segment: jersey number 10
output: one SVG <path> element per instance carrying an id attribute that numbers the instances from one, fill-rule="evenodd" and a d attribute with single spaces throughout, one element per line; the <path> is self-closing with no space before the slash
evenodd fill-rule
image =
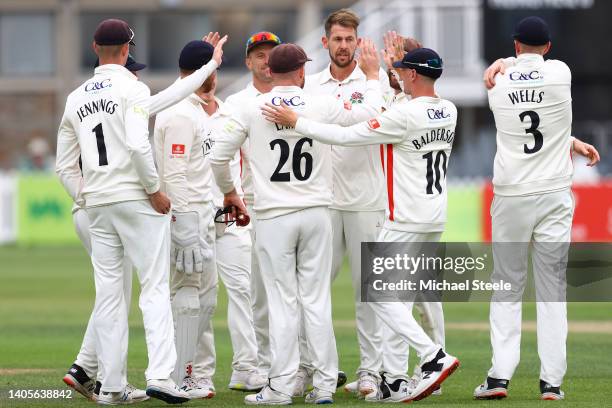
<path id="1" fill-rule="evenodd" d="M 427 183 L 426 192 L 428 194 L 434 194 L 433 191 L 434 184 L 438 193 L 442 194 L 443 191 L 441 181 L 446 177 L 448 157 L 444 150 L 438 151 L 434 161 L 434 152 L 429 152 L 421 157 L 427 160 L 427 166 L 426 179 Z M 433 176 L 435 171 L 435 177 Z"/>

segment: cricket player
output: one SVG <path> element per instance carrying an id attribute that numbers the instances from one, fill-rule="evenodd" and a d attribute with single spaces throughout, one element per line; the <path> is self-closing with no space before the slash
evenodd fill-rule
<path id="1" fill-rule="evenodd" d="M 280 38 L 272 32 L 263 31 L 254 34 L 247 40 L 245 54 L 245 64 L 252 75 L 252 80 L 243 90 L 227 97 L 225 103 L 228 108 L 243 105 L 246 101 L 268 92 L 273 88 L 272 79 L 268 67 L 268 60 L 269 54 L 273 48 L 281 43 Z M 252 249 L 256 246 L 256 217 L 252 216 L 250 230 L 252 247 L 251 254 L 250 274 L 253 323 L 257 343 L 258 363 L 258 373 L 267 378 L 270 367 L 269 323 L 268 318 L 268 303 L 262 273 L 256 251 Z M 253 214 L 254 192 L 248 145 L 249 141 L 247 138 L 244 145 L 240 151 L 242 165 L 241 184 L 248 213 Z M 253 388 L 247 383 L 257 384 L 256 376 L 250 380 L 242 378 L 243 374 L 237 374 L 231 381 L 231 388 Z"/>
<path id="2" fill-rule="evenodd" d="M 176 359 L 168 285 L 169 265 L 169 222 L 170 200 L 159 188 L 159 182 L 148 138 L 148 107 L 149 89 L 124 67 L 134 34 L 128 24 L 122 20 L 110 19 L 100 23 L 95 32 L 93 47 L 101 62 L 94 75 L 69 95 L 58 134 L 56 171 L 69 195 L 80 205 L 85 205 L 90 224 L 91 244 L 96 287 L 96 298 L 93 317 L 93 327 L 99 364 L 98 376 L 102 384 L 98 398 L 98 404 L 126 403 L 130 398 L 124 369 L 127 349 L 127 309 L 124 297 L 124 272 L 122 264 L 125 253 L 137 270 L 141 285 L 140 306 L 143 314 L 149 364 L 145 373 L 147 381 L 147 395 L 172 403 L 188 401 L 188 397 L 170 378 Z M 78 165 L 79 155 L 82 161 L 82 173 Z"/>
<path id="3" fill-rule="evenodd" d="M 385 224 L 377 240 L 384 242 L 405 242 L 415 244 L 438 241 L 444 229 L 447 203 L 445 175 L 455 133 L 457 110 L 452 103 L 436 96 L 434 85 L 442 73 L 442 61 L 435 51 L 425 48 L 420 48 L 405 54 L 403 59 L 394 63 L 394 67 L 398 70 L 406 91 L 413 97 L 409 102 L 393 105 L 380 116 L 349 127 L 319 123 L 300 114 L 286 105 L 276 106 L 268 104 L 262 109 L 266 118 L 277 126 L 294 128 L 297 133 L 324 143 L 351 146 L 385 144 L 388 205 Z M 420 358 L 421 376 L 415 388 L 409 387 L 405 370 L 398 378 L 386 377 L 380 386 L 381 400 L 409 402 L 422 399 L 430 395 L 459 365 L 458 359 L 446 353 L 440 345 L 433 342 L 416 322 L 412 314 L 412 304 L 399 302 L 369 302 L 379 319 L 417 351 Z"/>
<path id="4" fill-rule="evenodd" d="M 299 136 L 291 128 L 270 123 L 263 118 L 259 110 L 264 103 L 280 104 L 284 100 L 308 116 L 320 119 L 327 118 L 347 125 L 374 113 L 383 101 L 378 82 L 379 64 L 373 44 L 368 40 L 361 59 L 362 68 L 369 79 L 364 104 L 348 109 L 334 98 L 310 96 L 303 91 L 304 77 L 304 65 L 308 58 L 301 48 L 293 44 L 278 45 L 271 51 L 268 63 L 275 85 L 271 92 L 258 97 L 240 111 L 234 110 L 232 117 L 216 141 L 211 160 L 216 181 L 225 196 L 225 205 L 232 204 L 244 213 L 246 209 L 234 188 L 228 163 L 249 136 L 249 155 L 254 186 L 257 239 L 256 250 L 258 254 L 270 309 L 270 342 L 272 358 L 268 384 L 260 393 L 247 396 L 244 403 L 256 405 L 291 405 L 300 358 L 298 343 L 300 304 L 303 311 L 306 338 L 313 357 L 314 367 L 313 390 L 306 397 L 306 403 L 332 403 L 337 381 L 337 355 L 331 317 L 330 281 L 331 263 L 331 225 L 328 209 L 331 199 L 329 184 L 329 148 Z"/>
<path id="5" fill-rule="evenodd" d="M 361 242 L 375 241 L 384 220 L 385 197 L 383 192 L 385 184 L 381 159 L 382 146 L 356 146 L 335 146 L 331 147 L 332 167 L 332 199 L 331 212 L 333 238 L 332 281 L 337 276 L 348 252 L 355 299 L 357 333 L 360 352 L 360 364 L 357 370 L 360 391 L 363 395 L 376 391 L 381 361 L 381 324 L 368 304 L 360 301 Z M 330 63 L 323 71 L 306 77 L 305 92 L 317 95 L 328 95 L 353 106 L 363 104 L 367 78 L 356 62 L 355 53 L 361 42 L 357 32 L 359 18 L 352 10 L 342 9 L 330 14 L 325 21 L 325 34 L 322 38 L 323 47 L 329 51 Z M 309 351 L 302 341 L 302 361 L 295 394 L 302 395 L 311 381 L 312 369 L 309 359 Z M 379 75 L 379 86 L 383 95 L 390 91 L 387 77 L 381 68 Z"/>
<path id="6" fill-rule="evenodd" d="M 99 394 L 101 382 L 96 380 L 98 369 L 98 358 L 96 350 L 92 315 L 89 320 L 81 348 L 74 362 L 63 379 L 65 383 L 87 398 L 95 400 Z M 215 57 L 194 74 L 179 81 L 155 95 L 149 97 L 149 111 L 151 116 L 183 99 L 193 92 L 221 63 L 222 48 L 227 39 L 220 39 L 219 34 L 210 32 L 206 38 L 217 42 L 216 53 Z M 73 215 L 73 222 L 78 236 L 90 257 L 91 257 L 91 238 L 89 232 L 89 219 L 84 208 L 75 204 L 72 209 Z M 131 304 L 132 278 L 132 264 L 128 258 L 124 256 L 124 296 L 128 312 Z M 140 390 L 127 383 L 126 388 L 129 396 L 128 400 L 139 401 L 148 399 L 144 390 Z M 134 60 L 129 54 L 125 68 L 135 75 L 147 66 Z M 97 61 L 95 67 L 99 66 L 99 61 Z M 122 346 L 127 347 L 127 342 Z"/>
<path id="7" fill-rule="evenodd" d="M 176 331 L 176 340 L 178 359 L 174 375 L 175 381 L 181 381 L 191 398 L 212 398 L 216 392 L 212 380 L 215 370 L 215 352 L 212 319 L 216 307 L 218 286 L 216 262 L 214 254 L 215 242 L 214 211 L 212 200 L 212 173 L 207 158 L 212 146 L 211 140 L 206 139 L 205 122 L 214 100 L 204 100 L 214 88 L 216 81 L 216 73 L 212 73 L 198 90 L 176 105 L 158 114 L 154 134 L 156 155 L 161 181 L 161 189 L 167 193 L 173 202 L 172 239 L 174 246 L 171 258 L 176 259 L 173 263 L 171 278 L 171 295 Z M 213 58 L 214 48 L 209 42 L 197 40 L 187 43 L 179 55 L 180 77 L 187 77 Z"/>
<path id="8" fill-rule="evenodd" d="M 509 61 L 504 75 L 495 77 L 495 85 L 488 93 L 490 107 L 494 115 L 497 131 L 497 151 L 494 164 L 494 200 L 491 207 L 494 266 L 492 283 L 504 279 L 513 285 L 511 298 L 495 291 L 490 307 L 491 342 L 493 351 L 492 364 L 484 383 L 475 389 L 474 397 L 478 399 L 497 399 L 507 397 L 509 383 L 519 362 L 520 351 L 522 294 L 528 268 L 529 242 L 533 244 L 532 258 L 536 288 L 538 352 L 541 364 L 540 375 L 541 400 L 559 400 L 564 398 L 564 392 L 560 389 L 566 370 L 567 313 L 565 299 L 565 276 L 568 246 L 570 241 L 574 202 L 570 189 L 573 171 L 570 150 L 575 141 L 571 137 L 572 110 L 571 103 L 571 71 L 563 61 L 543 59 L 551 47 L 549 31 L 545 21 L 537 17 L 527 17 L 518 23 L 513 34 L 516 58 Z"/>
<path id="9" fill-rule="evenodd" d="M 394 90 L 394 95 L 391 103 L 407 103 L 411 97 L 405 93 L 403 87 L 403 82 L 393 67 L 393 61 L 401 60 L 404 54 L 422 46 L 418 41 L 412 38 L 403 38 L 393 31 L 389 31 L 384 35 L 385 50 L 383 54 L 388 70 L 390 85 Z M 401 378 L 401 374 L 405 372 L 408 366 L 408 346 L 402 339 L 385 325 L 383 331 L 382 371 L 389 378 Z M 426 334 L 437 344 L 444 348 L 445 344 L 444 313 L 441 302 L 432 302 L 424 301 L 419 293 L 415 299 L 414 306 L 420 319 L 421 325 Z M 420 379 L 420 367 L 418 363 L 414 368 L 413 374 L 408 383 L 414 388 Z M 366 400 L 375 400 L 380 397 L 379 393 L 373 393 L 365 396 Z M 441 395 L 442 390 L 438 387 L 431 395 Z"/>
<path id="10" fill-rule="evenodd" d="M 227 318 L 233 352 L 232 365 L 232 374 L 228 388 L 243 391 L 260 391 L 267 382 L 267 376 L 258 372 L 258 354 L 256 337 L 253 322 L 253 310 L 251 298 L 251 266 L 252 250 L 250 226 L 241 227 L 232 222 L 226 223 L 224 217 L 219 220 L 215 219 L 216 227 L 215 253 L 218 272 L 227 290 L 228 298 L 228 313 Z M 215 96 L 216 77 L 201 96 L 205 103 L 203 107 L 205 116 L 203 129 L 205 142 L 212 148 L 215 136 L 230 116 L 231 108 Z M 243 197 L 241 177 L 242 171 L 242 161 L 241 152 L 237 152 L 230 164 L 235 187 L 240 196 Z M 213 202 L 215 211 L 223 210 L 223 195 L 214 181 L 212 187 Z"/>

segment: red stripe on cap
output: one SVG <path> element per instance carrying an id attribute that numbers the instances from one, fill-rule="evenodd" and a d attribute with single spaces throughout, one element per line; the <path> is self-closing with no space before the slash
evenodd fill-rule
<path id="1" fill-rule="evenodd" d="M 389 220 L 394 222 L 394 208 L 393 185 L 393 144 L 387 144 L 387 191 L 388 195 L 389 215 Z"/>

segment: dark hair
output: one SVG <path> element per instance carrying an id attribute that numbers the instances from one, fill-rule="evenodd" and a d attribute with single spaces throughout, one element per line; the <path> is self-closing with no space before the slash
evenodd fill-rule
<path id="1" fill-rule="evenodd" d="M 326 36 L 329 37 L 331 32 L 331 27 L 334 25 L 339 25 L 344 27 L 353 28 L 356 32 L 359 25 L 360 21 L 359 17 L 350 9 L 344 8 L 333 12 L 325 19 L 325 25 L 324 23 Z"/>

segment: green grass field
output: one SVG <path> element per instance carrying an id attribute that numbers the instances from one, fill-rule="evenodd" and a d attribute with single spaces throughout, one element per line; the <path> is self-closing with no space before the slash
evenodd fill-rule
<path id="1" fill-rule="evenodd" d="M 29 249 L 14 247 L 0 247 L 0 407 L 93 406 L 77 394 L 70 400 L 8 400 L 8 389 L 63 389 L 62 377 L 76 356 L 93 303 L 94 291 L 91 267 L 84 250 L 78 247 Z M 491 361 L 487 327 L 488 305 L 483 303 L 461 304 L 445 304 L 447 320 L 447 348 L 461 360 L 461 368 L 444 384 L 444 395 L 419 401 L 418 405 L 469 406 L 486 406 L 531 407 L 549 403 L 539 401 L 538 379 L 539 367 L 534 332 L 527 331 L 523 333 L 522 360 L 510 388 L 510 398 L 504 401 L 486 402 L 473 401 L 471 395 L 474 388 L 484 377 Z M 612 306 L 608 304 L 581 303 L 568 306 L 571 322 L 582 322 L 570 333 L 568 345 L 568 371 L 564 387 L 567 399 L 559 405 L 592 407 L 611 406 L 605 395 L 612 382 L 612 331 Z M 348 373 L 350 381 L 359 362 L 353 315 L 354 311 L 348 271 L 343 271 L 333 288 L 334 313 L 340 367 Z M 217 373 L 214 379 L 218 394 L 212 401 L 189 401 L 188 406 L 241 406 L 244 393 L 226 390 L 230 375 L 231 349 L 226 323 L 226 295 L 221 288 L 215 322 L 215 337 L 217 349 Z M 143 373 L 147 362 L 141 318 L 135 293 L 130 318 L 129 381 L 136 385 L 144 386 Z M 366 405 L 353 396 L 340 391 L 336 396 L 336 403 L 345 406 Z M 524 320 L 535 320 L 534 304 L 524 306 Z M 143 406 L 152 407 L 167 406 L 159 401 L 147 401 Z M 304 403 L 296 399 L 294 404 Z"/>

